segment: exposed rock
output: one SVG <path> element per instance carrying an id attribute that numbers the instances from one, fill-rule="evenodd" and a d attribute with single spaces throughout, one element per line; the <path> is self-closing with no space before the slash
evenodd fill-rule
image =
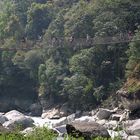
<path id="1" fill-rule="evenodd" d="M 91 116 L 91 112 L 87 111 L 83 112 L 82 111 L 82 116 Z"/>
<path id="2" fill-rule="evenodd" d="M 2 124 L 6 122 L 7 121 L 8 121 L 7 117 L 3 116 L 5 115 L 0 115 L 0 124 Z"/>
<path id="3" fill-rule="evenodd" d="M 91 111 L 91 116 L 95 116 L 96 114 L 99 110 L 97 109 Z"/>
<path id="4" fill-rule="evenodd" d="M 60 119 L 60 115 L 55 115 L 50 118 L 50 119 L 54 120 L 52 119 L 58 119 L 56 120 Z"/>
<path id="5" fill-rule="evenodd" d="M 55 122 L 52 123 L 52 127 L 56 127 L 61 126 L 67 124 L 67 117 L 62 117 L 64 118 L 60 118 L 60 119 L 55 121 Z"/>
<path id="6" fill-rule="evenodd" d="M 66 126 L 67 125 L 63 125 L 63 126 L 56 127 L 55 130 L 57 130 L 59 134 L 59 136 L 62 136 L 67 133 Z"/>
<path id="7" fill-rule="evenodd" d="M 126 140 L 128 136 L 125 131 L 121 130 L 123 131 L 117 131 L 117 132 L 112 130 L 108 130 L 108 132 L 112 139 L 114 139 L 116 137 L 120 137 L 125 140 Z"/>
<path id="8" fill-rule="evenodd" d="M 47 126 L 48 128 L 52 128 L 51 125 L 51 121 L 48 119 L 43 119 L 40 117 L 31 117 L 34 121 L 34 125 L 37 127 L 43 127 Z"/>
<path id="9" fill-rule="evenodd" d="M 111 119 L 112 120 L 114 120 L 119 121 L 121 117 L 121 115 L 119 114 L 112 114 Z"/>
<path id="10" fill-rule="evenodd" d="M 66 103 L 62 105 L 59 111 L 60 113 L 61 118 L 62 117 L 66 116 L 70 113 L 68 109 L 68 104 Z"/>
<path id="11" fill-rule="evenodd" d="M 41 104 L 37 103 L 35 103 L 30 106 L 30 111 L 32 116 L 41 116 L 42 112 L 42 109 Z"/>
<path id="12" fill-rule="evenodd" d="M 56 108 L 52 108 L 54 109 L 47 110 L 43 113 L 41 117 L 44 119 L 44 118 L 53 119 L 54 116 L 57 116 L 58 120 L 60 118 L 60 114 L 59 109 Z M 59 116 L 59 117 L 58 118 L 58 116 Z"/>
<path id="13" fill-rule="evenodd" d="M 11 111 L 7 112 L 4 116 L 9 120 L 16 120 L 20 118 L 24 117 L 26 116 L 18 111 L 14 110 Z"/>
<path id="14" fill-rule="evenodd" d="M 104 124 L 108 121 L 106 120 L 97 120 L 96 122 L 101 125 L 106 125 Z"/>
<path id="15" fill-rule="evenodd" d="M 67 123 L 70 123 L 74 121 L 75 120 L 75 116 L 77 115 L 73 114 L 70 114 L 72 115 L 67 116 Z"/>
<path id="16" fill-rule="evenodd" d="M 87 116 L 83 116 L 79 118 L 74 119 L 77 121 L 83 121 L 90 122 L 95 121 L 95 118 L 93 117 Z"/>
<path id="17" fill-rule="evenodd" d="M 2 125 L 0 123 L 0 133 L 7 133 L 12 132 L 10 130 L 6 128 Z"/>
<path id="18" fill-rule="evenodd" d="M 124 107 L 125 108 L 131 111 L 135 110 L 140 109 L 140 90 L 135 93 L 129 93 L 123 89 L 119 89 L 121 90 L 117 91 L 117 93 L 121 98 L 122 103 Z"/>
<path id="19" fill-rule="evenodd" d="M 11 130 L 17 129 L 17 127 L 21 130 L 23 130 L 27 128 L 28 127 L 32 127 L 34 122 L 31 118 L 25 117 L 21 117 L 16 119 L 10 120 L 8 121 L 3 124 L 3 126 L 10 129 Z"/>
<path id="20" fill-rule="evenodd" d="M 140 137 L 140 119 L 136 120 L 132 120 L 131 122 L 131 120 L 124 122 L 124 126 L 127 133 L 131 135 L 135 135 L 139 137 Z"/>
<path id="21" fill-rule="evenodd" d="M 78 118 L 82 116 L 82 111 L 78 110 L 75 112 L 75 118 Z"/>
<path id="22" fill-rule="evenodd" d="M 75 137 L 82 137 L 80 136 L 87 138 L 102 136 L 103 137 L 109 137 L 109 135 L 106 129 L 102 126 L 95 122 L 88 122 L 74 121 L 73 123 L 69 124 L 66 125 L 66 127 L 67 133 Z"/>
<path id="23" fill-rule="evenodd" d="M 108 119 L 111 115 L 113 112 L 112 110 L 111 110 L 100 108 L 97 114 L 97 116 L 100 120 L 104 119 Z"/>
<path id="24" fill-rule="evenodd" d="M 35 95 L 33 95 L 32 98 L 28 98 L 26 97 L 24 98 L 20 97 L 16 98 L 16 96 L 14 97 L 10 97 L 10 95 L 3 95 L 1 99 L 0 97 L 0 111 L 3 112 L 9 112 L 7 111 L 12 110 L 16 109 L 14 110 L 19 110 L 23 112 L 29 111 L 29 107 L 32 103 L 33 104 L 34 101 L 33 96 L 37 96 Z M 26 96 L 28 95 L 23 95 Z"/>
<path id="25" fill-rule="evenodd" d="M 0 115 L 4 115 L 5 113 L 0 112 Z"/>
<path id="26" fill-rule="evenodd" d="M 140 138 L 137 136 L 128 136 L 127 140 L 140 140 Z"/>
<path id="27" fill-rule="evenodd" d="M 118 128 L 118 122 L 114 120 L 110 121 L 109 121 L 104 124 L 104 127 L 110 130 L 116 130 L 114 129 Z"/>
<path id="28" fill-rule="evenodd" d="M 34 130 L 34 128 L 33 127 L 29 127 L 27 128 L 20 132 L 25 135 L 25 136 L 32 133 Z"/>

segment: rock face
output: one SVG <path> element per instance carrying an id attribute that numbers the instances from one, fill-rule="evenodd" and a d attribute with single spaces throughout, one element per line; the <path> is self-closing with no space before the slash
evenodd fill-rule
<path id="1" fill-rule="evenodd" d="M 135 93 L 129 93 L 126 91 L 122 89 L 118 91 L 117 92 L 117 93 L 121 98 L 122 103 L 124 107 L 125 108 L 131 111 L 135 110 L 140 109 L 140 90 Z"/>
<path id="2" fill-rule="evenodd" d="M 83 136 L 81 137 L 89 138 L 89 139 L 93 137 L 96 137 L 100 136 L 105 137 L 109 137 L 109 135 L 106 129 L 102 126 L 95 122 L 84 122 L 76 121 L 70 124 L 67 124 L 66 127 L 67 133 L 75 137 L 79 137 Z"/>
<path id="3" fill-rule="evenodd" d="M 29 110 L 29 106 L 31 106 L 34 102 L 35 101 L 30 98 L 25 99 L 21 97 L 21 98 L 16 99 L 16 97 L 11 97 L 11 98 L 7 96 L 8 97 L 0 98 L 0 112 L 7 112 L 14 109 L 17 110 L 23 111 L 24 112 L 28 112 Z"/>

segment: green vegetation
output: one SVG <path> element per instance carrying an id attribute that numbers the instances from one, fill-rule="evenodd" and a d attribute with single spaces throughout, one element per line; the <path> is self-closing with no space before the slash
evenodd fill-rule
<path id="1" fill-rule="evenodd" d="M 101 45 L 91 45 L 87 48 L 84 46 L 77 47 L 76 43 L 65 43 L 65 42 L 50 44 L 48 42 L 55 37 L 56 38 L 66 39 L 72 36 L 75 38 L 86 38 L 87 34 L 91 37 L 102 37 L 119 35 L 130 32 L 134 35 L 134 39 L 139 38 L 140 34 L 139 28 L 140 22 L 140 7 L 132 0 L 74 0 L 56 0 L 52 1 L 48 0 L 13 0 L 15 1 L 8 0 L 4 0 L 0 2 L 0 47 L 9 48 L 19 48 L 42 47 L 42 49 L 30 50 L 4 51 L 0 51 L 0 89 L 2 89 L 0 93 L 1 97 L 7 95 L 20 96 L 24 97 L 25 93 L 31 96 L 36 92 L 36 95 L 45 97 L 47 101 L 52 103 L 64 102 L 68 102 L 71 108 L 78 109 L 87 109 L 95 107 L 121 87 L 123 82 L 128 78 L 133 77 L 137 86 L 133 86 L 129 91 L 133 92 L 140 89 L 139 84 L 137 84 L 140 80 L 140 42 L 124 43 Z"/>
<path id="2" fill-rule="evenodd" d="M 33 132 L 29 132 L 31 133 L 25 135 L 25 136 L 17 131 L 16 132 L 8 133 L 4 133 L 0 135 L 0 140 L 55 140 L 57 138 L 57 134 L 55 134 L 51 131 L 49 130 L 45 127 L 43 128 L 35 128 Z M 84 138 L 76 138 L 69 136 L 70 137 L 65 136 L 64 139 L 65 140 L 84 140 Z M 93 140 L 111 140 L 111 138 L 107 138 L 98 137 L 96 138 L 91 139 Z M 118 138 L 113 139 L 115 140 L 120 140 L 119 136 Z"/>

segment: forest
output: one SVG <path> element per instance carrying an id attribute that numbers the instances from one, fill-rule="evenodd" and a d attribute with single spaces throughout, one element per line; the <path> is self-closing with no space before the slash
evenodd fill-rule
<path id="1" fill-rule="evenodd" d="M 88 110 L 102 104 L 107 99 L 111 97 L 115 100 L 117 95 L 116 92 L 122 88 L 126 90 L 129 95 L 140 91 L 140 10 L 140 2 L 137 0 L 0 0 L 0 48 L 5 48 L 0 50 L 0 98 L 27 98 L 31 98 L 35 101 L 44 98 L 49 105 L 68 102 L 70 108 L 77 110 Z M 98 44 L 90 44 L 88 39 L 86 40 L 88 45 L 78 45 L 74 40 L 78 39 L 101 38 L 111 37 L 122 34 L 131 35 L 131 41 L 114 43 Z M 67 43 L 63 40 L 66 40 L 69 39 Z M 61 42 L 57 43 L 60 38 Z"/>

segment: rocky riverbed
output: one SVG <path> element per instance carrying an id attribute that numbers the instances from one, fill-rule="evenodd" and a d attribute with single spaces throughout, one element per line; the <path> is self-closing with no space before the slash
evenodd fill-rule
<path id="1" fill-rule="evenodd" d="M 99 136 L 106 137 L 110 137 L 113 139 L 118 136 L 119 136 L 124 140 L 139 140 L 140 136 L 140 119 L 131 120 L 129 117 L 129 112 L 130 111 L 126 110 L 123 111 L 117 108 L 113 110 L 112 110 L 100 108 L 89 112 L 84 112 L 78 111 L 70 115 L 65 116 L 64 113 L 62 117 L 59 116 L 57 111 L 54 109 L 48 111 L 48 110 L 42 114 L 42 117 L 34 117 L 22 114 L 21 112 L 14 110 L 10 111 L 6 113 L 0 113 L 0 124 L 1 122 L 0 131 L 3 132 L 12 131 L 18 126 L 16 125 L 20 125 L 21 133 L 25 133 L 25 134 L 29 133 L 33 131 L 33 127 L 42 127 L 44 126 L 55 131 L 56 132 L 62 137 L 66 134 L 70 134 L 74 136 L 75 137 L 80 136 L 87 138 Z M 77 136 L 72 132 L 76 132 Z"/>

